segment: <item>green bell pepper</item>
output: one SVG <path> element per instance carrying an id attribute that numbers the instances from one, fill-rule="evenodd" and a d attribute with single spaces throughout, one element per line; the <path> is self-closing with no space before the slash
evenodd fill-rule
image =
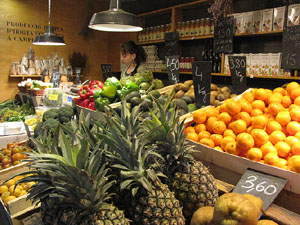
<path id="1" fill-rule="evenodd" d="M 105 108 L 106 105 L 110 104 L 110 100 L 109 99 L 104 97 L 105 98 L 100 97 L 96 99 L 95 100 L 95 107 L 97 111 L 100 111 L 104 112 Z"/>
<path id="2" fill-rule="evenodd" d="M 129 93 L 133 91 L 139 91 L 139 86 L 133 82 L 129 82 L 127 83 L 126 83 L 124 87 L 129 90 Z"/>
<path id="3" fill-rule="evenodd" d="M 107 79 L 106 80 L 104 84 L 104 86 L 111 85 L 113 85 L 119 90 L 122 88 L 121 83 L 116 77 L 111 77 Z"/>
<path id="4" fill-rule="evenodd" d="M 93 98 L 96 99 L 100 97 L 101 97 L 102 89 L 96 89 L 94 92 Z"/>
<path id="5" fill-rule="evenodd" d="M 104 85 L 103 90 L 102 88 L 101 96 L 106 97 L 111 99 L 115 97 L 116 95 L 117 87 L 111 84 L 107 85 Z"/>

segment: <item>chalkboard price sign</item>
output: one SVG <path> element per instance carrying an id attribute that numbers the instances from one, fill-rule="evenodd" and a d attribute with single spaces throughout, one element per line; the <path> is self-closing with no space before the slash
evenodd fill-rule
<path id="1" fill-rule="evenodd" d="M 197 108 L 199 108 L 202 106 L 210 105 L 210 94 L 211 78 L 212 66 L 212 62 L 208 61 L 195 61 L 197 62 L 192 62 L 193 80 L 195 97 L 196 101 Z"/>
<path id="2" fill-rule="evenodd" d="M 179 35 L 177 31 L 175 32 L 169 32 L 165 34 L 165 45 L 166 51 L 165 55 L 167 56 L 176 55 L 180 54 L 178 52 L 178 45 Z"/>
<path id="3" fill-rule="evenodd" d="M 260 197 L 263 201 L 264 202 L 263 209 L 266 210 L 274 200 L 287 183 L 286 179 L 274 176 L 250 169 L 247 169 L 246 171 L 241 178 L 233 191 L 234 192 L 242 194 L 251 194 L 255 196 Z"/>
<path id="4" fill-rule="evenodd" d="M 52 74 L 50 82 L 53 83 L 53 87 L 56 88 L 58 88 L 60 83 L 61 75 L 59 71 L 60 70 L 54 70 Z"/>
<path id="5" fill-rule="evenodd" d="M 282 68 L 285 69 L 300 69 L 300 25 L 296 26 L 289 26 L 285 27 L 283 32 L 282 47 Z"/>
<path id="6" fill-rule="evenodd" d="M 45 80 L 46 72 L 47 74 L 47 69 L 44 69 L 42 72 L 41 77 L 41 81 L 44 81 Z"/>
<path id="7" fill-rule="evenodd" d="M 179 82 L 179 56 L 177 55 L 175 56 L 166 56 L 166 62 L 168 74 L 168 77 L 171 83 L 174 84 Z"/>
<path id="8" fill-rule="evenodd" d="M 111 77 L 112 68 L 112 64 L 101 64 L 101 68 L 103 76 L 103 80 L 105 80 L 110 77 Z"/>
<path id="9" fill-rule="evenodd" d="M 244 56 L 229 56 L 229 63 L 231 75 L 232 84 L 235 91 L 239 94 L 244 91 L 245 91 L 247 87 L 246 86 L 246 57 Z"/>
<path id="10" fill-rule="evenodd" d="M 214 34 L 214 45 L 213 45 L 215 54 L 216 53 L 232 53 L 233 51 L 233 44 L 234 24 L 234 20 L 232 16 L 230 17 L 223 17 L 219 18 L 217 22 L 215 23 Z"/>

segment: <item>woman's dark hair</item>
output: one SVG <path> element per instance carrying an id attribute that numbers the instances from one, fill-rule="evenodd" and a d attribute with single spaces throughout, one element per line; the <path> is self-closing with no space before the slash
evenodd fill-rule
<path id="1" fill-rule="evenodd" d="M 125 41 L 122 45 L 121 43 L 121 53 L 124 54 L 136 54 L 135 63 L 136 63 L 138 67 L 141 63 L 146 61 L 146 54 L 144 50 L 141 46 L 136 45 L 134 41 L 130 41 L 126 42 Z"/>

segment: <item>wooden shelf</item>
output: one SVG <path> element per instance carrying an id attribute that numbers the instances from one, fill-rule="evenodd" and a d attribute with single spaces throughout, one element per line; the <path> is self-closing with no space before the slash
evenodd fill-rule
<path id="1" fill-rule="evenodd" d="M 253 79 L 256 78 L 271 79 L 280 79 L 295 80 L 300 80 L 300 77 L 288 76 L 257 76 L 251 77 L 248 75 L 247 74 L 247 78 Z"/>
<path id="2" fill-rule="evenodd" d="M 166 41 L 164 40 L 156 40 L 152 41 L 148 41 L 142 42 L 137 42 L 137 45 L 146 45 L 151 44 L 162 43 Z"/>
<path id="3" fill-rule="evenodd" d="M 39 78 L 42 76 L 40 75 L 9 75 L 9 77 L 18 78 Z"/>
<path id="4" fill-rule="evenodd" d="M 193 37 L 187 37 L 179 38 L 180 41 L 187 41 L 192 40 L 205 39 L 209 39 L 214 38 L 214 35 L 212 34 L 210 35 L 197 36 Z"/>
<path id="5" fill-rule="evenodd" d="M 252 34 L 248 33 L 234 34 L 235 37 L 250 36 L 262 36 L 267 35 L 265 36 L 269 35 L 280 34 L 284 33 L 281 31 L 268 31 L 270 32 L 265 32 L 251 33 Z"/>

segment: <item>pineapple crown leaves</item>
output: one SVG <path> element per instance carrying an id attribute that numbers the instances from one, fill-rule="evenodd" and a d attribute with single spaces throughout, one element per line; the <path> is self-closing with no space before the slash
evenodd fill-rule
<path id="1" fill-rule="evenodd" d="M 155 172 L 152 168 L 151 161 L 153 157 L 163 158 L 158 153 L 154 151 L 154 148 L 147 146 L 150 135 L 144 134 L 141 129 L 140 111 L 139 107 L 134 107 L 131 114 L 125 102 L 123 100 L 121 107 L 121 116 L 115 115 L 111 117 L 106 116 L 108 131 L 106 134 L 102 134 L 101 136 L 109 148 L 109 154 L 107 154 L 110 158 L 114 167 L 120 170 L 120 174 L 123 179 L 121 183 L 121 189 L 131 189 L 134 196 L 141 186 L 148 191 L 151 192 L 153 182 L 157 182 L 159 176 L 165 176 L 159 172 Z"/>

